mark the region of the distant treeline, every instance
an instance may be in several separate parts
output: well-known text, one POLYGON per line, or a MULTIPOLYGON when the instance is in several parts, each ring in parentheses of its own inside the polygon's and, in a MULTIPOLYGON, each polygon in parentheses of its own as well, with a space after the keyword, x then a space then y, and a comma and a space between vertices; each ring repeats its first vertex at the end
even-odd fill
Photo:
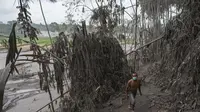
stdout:
MULTIPOLYGON (((74 25, 70 24, 64 24, 66 23, 59 24, 55 22, 53 22, 48 25, 50 31, 53 32, 69 31, 72 30, 74 25)), ((9 35, 11 30, 12 26, 13 23, 17 21, 12 20, 14 21, 9 21, 6 23, 4 23, 0 21, 0 34, 2 34, 9 35)), ((40 24, 32 23, 32 26, 41 31, 46 31, 46 28, 44 24, 40 24)), ((17 30, 15 31, 17 31, 17 34, 21 34, 21 31, 17 30)), ((21 26, 17 26, 17 28, 15 29, 19 28, 21 26)))
MULTIPOLYGON (((73 24, 67 24, 65 23, 59 24, 55 22, 51 22, 53 23, 48 24, 49 30, 52 32, 72 32, 74 28, 75 25, 73 24)), ((13 23, 17 21, 14 20, 13 21, 9 21, 6 23, 4 23, 0 21, 0 34, 9 35, 12 27, 13 23)), ((40 31, 47 31, 46 28, 46 26, 45 25, 40 23, 41 24, 32 23, 32 26, 39 30, 40 31)), ((89 24, 91 25, 87 25, 87 29, 90 33, 90 31, 94 31, 95 29, 95 24, 89 24)), ((115 32, 119 33, 124 31, 124 28, 122 26, 118 26, 115 28, 115 32)), ((16 28, 16 34, 17 32, 17 36, 18 35, 24 34, 19 30, 17 30, 18 29, 20 28, 19 24, 16 28)), ((127 34, 128 33, 131 33, 131 30, 134 30, 129 28, 125 30, 127 34)))

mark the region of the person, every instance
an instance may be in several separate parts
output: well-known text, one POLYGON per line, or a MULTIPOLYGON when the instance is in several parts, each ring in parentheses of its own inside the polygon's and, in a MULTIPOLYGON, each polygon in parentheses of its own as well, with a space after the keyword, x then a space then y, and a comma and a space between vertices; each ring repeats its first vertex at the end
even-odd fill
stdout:
POLYGON ((132 79, 129 80, 127 84, 126 91, 127 99, 129 97, 130 102, 129 109, 133 110, 134 112, 135 104, 135 100, 138 88, 141 96, 142 95, 141 88, 141 81, 142 80, 138 79, 138 75, 135 73, 132 74, 132 79))

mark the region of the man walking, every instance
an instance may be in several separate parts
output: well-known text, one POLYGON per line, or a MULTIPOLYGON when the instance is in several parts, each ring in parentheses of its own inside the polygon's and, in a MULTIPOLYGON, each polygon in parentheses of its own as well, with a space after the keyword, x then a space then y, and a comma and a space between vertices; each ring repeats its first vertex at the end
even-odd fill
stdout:
POLYGON ((139 79, 138 78, 137 74, 135 73, 132 74, 132 79, 129 80, 127 85, 126 90, 127 98, 129 96, 130 103, 130 107, 129 108, 134 111, 135 104, 135 100, 138 88, 141 96, 142 95, 141 90, 141 80, 139 79))

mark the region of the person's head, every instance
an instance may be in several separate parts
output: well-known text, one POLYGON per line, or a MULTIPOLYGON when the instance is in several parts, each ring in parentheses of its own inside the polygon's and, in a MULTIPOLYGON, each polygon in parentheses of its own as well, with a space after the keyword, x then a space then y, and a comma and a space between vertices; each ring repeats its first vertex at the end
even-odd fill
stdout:
POLYGON ((137 80, 137 76, 138 77, 136 73, 134 72, 132 75, 132 79, 135 80, 137 80))
POLYGON ((136 72, 133 72, 132 75, 132 77, 138 77, 138 76, 136 72))

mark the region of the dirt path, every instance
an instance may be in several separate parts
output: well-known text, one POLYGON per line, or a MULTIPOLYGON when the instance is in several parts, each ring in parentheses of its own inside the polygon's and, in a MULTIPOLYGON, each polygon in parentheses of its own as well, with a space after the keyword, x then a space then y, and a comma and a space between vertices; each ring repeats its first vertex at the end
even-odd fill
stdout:
MULTIPOLYGON (((161 93, 159 89, 156 87, 150 84, 147 84, 147 83, 143 85, 142 90, 143 95, 141 96, 137 95, 136 99, 136 103, 135 112, 156 112, 156 110, 152 110, 150 109, 151 105, 151 99, 156 96, 155 95, 159 94, 163 94, 165 93, 161 93)), ((128 109, 128 105, 129 103, 124 94, 123 94, 118 97, 119 98, 113 98, 115 99, 111 100, 109 104, 106 105, 110 105, 102 109, 96 111, 99 112, 130 112, 132 111, 128 109)))
MULTIPOLYGON (((158 107, 154 107, 153 103, 152 103, 157 96, 164 96, 169 94, 165 93, 164 93, 160 91, 160 89, 152 84, 149 83, 152 77, 153 76, 148 76, 148 69, 150 65, 146 65, 140 68, 140 71, 137 72, 142 76, 139 76, 145 78, 142 84, 142 96, 138 96, 140 95, 138 93, 136 97, 136 102, 135 111, 133 112, 168 112, 166 111, 159 111, 161 110, 156 108, 158 107)), ((112 99, 111 100, 109 104, 104 105, 104 107, 96 111, 98 112, 132 112, 132 111, 128 109, 129 101, 126 97, 126 96, 124 93, 120 95, 119 96, 112 99)))
MULTIPOLYGON (((160 89, 149 83, 147 83, 151 78, 152 77, 148 76, 142 85, 142 96, 139 96, 139 94, 137 94, 136 99, 136 103, 135 112, 155 112, 159 111, 155 109, 151 109, 151 99, 152 99, 157 96, 155 95, 160 95, 165 94, 160 92, 160 89)), ((118 97, 110 101, 110 105, 107 104, 105 108, 99 110, 96 112, 130 112, 132 111, 128 109, 129 101, 126 97, 126 96, 127 95, 123 94, 118 97)), ((147 75, 147 68, 149 67, 148 65, 141 68, 141 69, 142 70, 137 73, 142 74, 142 77, 146 77, 147 75)))

